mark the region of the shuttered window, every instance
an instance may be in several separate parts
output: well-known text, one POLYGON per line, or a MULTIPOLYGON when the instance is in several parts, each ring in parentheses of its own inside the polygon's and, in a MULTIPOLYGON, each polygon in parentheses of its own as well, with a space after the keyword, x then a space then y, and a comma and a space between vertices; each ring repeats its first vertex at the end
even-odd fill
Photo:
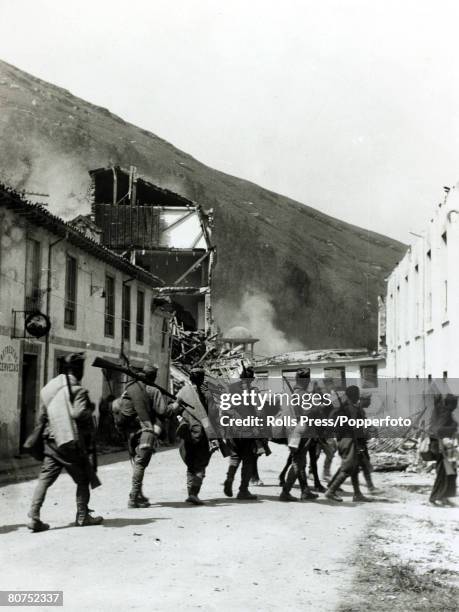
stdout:
POLYGON ((115 278, 109 275, 106 275, 105 280, 105 337, 114 337, 115 333, 115 278))
POLYGON ((140 290, 137 293, 137 306, 136 329, 136 344, 143 344, 144 340, 144 334, 145 312, 145 293, 140 290))
POLYGON ((66 326, 76 327, 76 314, 77 280, 77 259, 67 254, 66 265, 65 294, 65 303, 64 322, 66 326))

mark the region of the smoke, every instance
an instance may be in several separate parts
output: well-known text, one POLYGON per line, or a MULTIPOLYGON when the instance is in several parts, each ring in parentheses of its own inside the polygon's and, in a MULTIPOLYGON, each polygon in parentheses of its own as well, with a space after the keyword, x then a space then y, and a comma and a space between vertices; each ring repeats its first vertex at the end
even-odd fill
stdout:
POLYGON ((223 333, 227 332, 231 327, 240 326, 246 327, 252 336, 259 339, 254 348, 256 355, 269 356, 305 348, 295 340, 289 340, 283 332, 276 328, 274 324, 275 316, 275 311, 269 297, 262 292, 246 291, 243 296, 238 307, 231 309, 221 300, 215 305, 215 313, 217 321, 223 333))
POLYGON ((78 214, 89 212, 88 192, 90 183, 90 178, 86 168, 81 163, 77 156, 66 154, 58 154, 41 144, 34 147, 33 164, 23 187, 28 191, 40 192, 49 194, 49 210, 67 219, 71 218, 78 214))

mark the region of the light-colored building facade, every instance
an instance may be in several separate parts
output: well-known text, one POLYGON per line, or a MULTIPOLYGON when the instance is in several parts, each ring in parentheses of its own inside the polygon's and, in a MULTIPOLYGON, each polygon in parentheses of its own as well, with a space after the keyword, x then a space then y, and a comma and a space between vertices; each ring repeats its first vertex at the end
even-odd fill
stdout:
POLYGON ((406 254, 387 279, 387 292, 380 304, 381 311, 379 337, 381 347, 387 351, 386 373, 388 377, 399 379, 448 379, 459 378, 459 276, 458 272, 459 252, 459 194, 458 187, 447 190, 445 200, 437 209, 424 232, 414 235, 406 254))
POLYGON ((296 371, 301 368, 309 368, 312 380, 320 380, 326 378, 334 379, 336 388, 344 390, 349 384, 356 384, 365 389, 374 389, 378 387, 378 381, 385 373, 385 361, 383 355, 371 353, 366 349, 328 349, 324 350, 297 351, 279 355, 263 360, 258 360, 254 367, 257 379, 262 387, 262 379, 283 379, 283 390, 287 391, 295 385, 295 379, 296 371))
POLYGON ((118 395, 122 384, 122 377, 115 375, 107 382, 101 370, 90 366, 96 356, 117 360, 122 350, 133 365, 141 366, 147 361, 154 361, 160 366, 158 384, 167 385, 170 355, 169 328, 170 313, 162 306, 164 299, 155 302, 160 279, 104 247, 38 205, 27 203, 17 194, 0 186, 0 456, 10 456, 18 453, 24 440, 34 425, 38 411, 39 388, 60 371, 63 357, 70 352, 84 351, 87 357, 84 382, 95 404, 110 394, 118 395), (36 339, 28 333, 24 321, 33 311, 48 316, 51 326, 49 335, 36 339))

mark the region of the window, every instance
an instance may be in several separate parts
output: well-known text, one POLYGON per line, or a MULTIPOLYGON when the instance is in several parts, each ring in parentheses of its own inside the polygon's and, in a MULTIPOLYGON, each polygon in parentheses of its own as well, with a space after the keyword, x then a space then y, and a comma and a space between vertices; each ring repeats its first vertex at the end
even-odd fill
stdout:
POLYGON ((333 386, 335 390, 345 390, 346 386, 346 382, 345 367, 329 367, 324 369, 324 378, 328 378, 333 380, 333 386))
POLYGON ((106 337, 114 337, 115 333, 115 278, 109 275, 106 275, 105 280, 105 324, 104 333, 106 337))
POLYGON ((442 239, 444 244, 446 245, 447 243, 447 232, 445 231, 441 236, 442 239))
POLYGON ((130 341, 130 335, 131 313, 131 306, 130 301, 131 295, 130 288, 127 284, 123 284, 122 303, 122 336, 123 340, 130 341))
POLYGON ((136 329, 136 340, 137 344, 143 344, 144 340, 144 334, 145 312, 145 295, 144 291, 138 290, 137 295, 137 306, 136 329))
POLYGON ((431 250, 430 248, 427 252, 427 257, 430 261, 431 259, 431 250))
POLYGON ((374 388, 378 386, 377 365, 368 365, 360 367, 360 373, 362 388, 374 388))
POLYGON ((447 371, 443 371, 443 381, 446 382, 448 378, 448 373, 447 371))
POLYGON ((40 289, 41 271, 41 247, 39 242, 33 239, 27 239, 26 245, 25 297, 26 295, 25 311, 41 310, 41 293, 40 289))
POLYGON ((76 305, 77 283, 77 259, 67 254, 66 265, 65 294, 65 300, 64 323, 67 326, 76 327, 76 305))

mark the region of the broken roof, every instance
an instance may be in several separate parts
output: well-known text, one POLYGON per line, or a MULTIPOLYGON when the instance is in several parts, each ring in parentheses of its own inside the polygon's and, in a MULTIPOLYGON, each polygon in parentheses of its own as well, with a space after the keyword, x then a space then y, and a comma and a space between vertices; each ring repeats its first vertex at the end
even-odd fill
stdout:
POLYGON ((356 361, 364 359, 368 359, 375 360, 384 358, 381 354, 373 353, 364 348, 358 349, 342 349, 328 349, 308 350, 288 352, 266 358, 262 358, 256 362, 256 367, 274 365, 289 365, 294 366, 309 363, 316 363, 343 362, 356 361))
MULTIPOLYGON (((157 185, 140 177, 136 176, 137 194, 137 200, 142 204, 149 204, 177 207, 197 207, 196 203, 189 199, 175 192, 157 185)), ((130 171, 119 166, 99 168, 88 171, 92 178, 107 178, 109 182, 106 187, 107 195, 102 184, 99 191, 96 187, 95 197, 96 201, 101 203, 104 202, 108 203, 112 201, 112 188, 114 172, 116 172, 118 178, 122 178, 127 182, 129 181, 130 171)), ((123 190, 120 184, 119 194, 122 195, 123 190)))

